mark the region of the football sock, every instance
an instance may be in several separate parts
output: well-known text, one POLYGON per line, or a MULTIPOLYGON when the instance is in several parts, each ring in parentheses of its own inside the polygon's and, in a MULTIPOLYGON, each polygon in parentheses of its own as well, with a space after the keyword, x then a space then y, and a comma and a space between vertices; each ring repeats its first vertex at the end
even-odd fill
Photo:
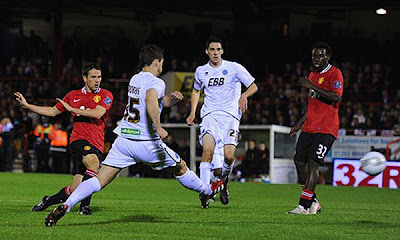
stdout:
POLYGON ((66 202, 63 204, 68 206, 67 212, 69 212, 74 205, 85 198, 96 192, 100 191, 101 189, 101 185, 99 181, 96 177, 94 177, 86 181, 84 181, 80 184, 79 185, 66 201, 66 202))
POLYGON ((70 190, 70 186, 66 186, 68 187, 63 187, 58 193, 54 195, 49 197, 46 201, 45 204, 49 206, 56 204, 62 203, 66 201, 68 197, 71 193, 70 190))
POLYGON ((314 192, 310 190, 303 188, 300 199, 299 204, 300 205, 304 207, 305 209, 309 209, 311 207, 313 199, 314 192))
POLYGON ((314 193, 312 198, 312 202, 316 202, 317 198, 317 196, 315 192, 314 193))
POLYGON ((199 170, 200 168, 200 179, 206 184, 210 184, 211 174, 211 163, 209 162, 201 162, 200 165, 199 170))
MULTIPOLYGON (((97 176, 97 172, 91 169, 87 169, 84 176, 82 181, 84 181, 96 176, 97 176)), ((85 206, 89 206, 90 204, 91 199, 91 195, 81 201, 80 208, 81 208, 85 206)))
POLYGON ((223 164, 222 169, 222 173, 221 177, 225 177, 228 176, 228 179, 231 174, 235 161, 232 161, 234 162, 230 165, 224 161, 223 164))
POLYGON ((209 184, 205 184, 194 172, 188 169, 186 173, 181 176, 176 176, 176 178, 182 186, 183 186, 188 189, 193 190, 197 192, 203 193, 207 195, 210 195, 212 192, 209 184))

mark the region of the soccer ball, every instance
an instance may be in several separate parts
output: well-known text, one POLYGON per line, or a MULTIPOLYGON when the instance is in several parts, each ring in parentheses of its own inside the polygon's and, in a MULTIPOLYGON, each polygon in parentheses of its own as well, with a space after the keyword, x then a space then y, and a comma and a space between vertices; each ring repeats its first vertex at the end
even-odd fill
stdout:
POLYGON ((366 154, 360 159, 362 164, 361 165, 361 169, 366 173, 369 175, 375 176, 381 173, 386 167, 386 159, 384 155, 378 152, 369 152, 366 154))

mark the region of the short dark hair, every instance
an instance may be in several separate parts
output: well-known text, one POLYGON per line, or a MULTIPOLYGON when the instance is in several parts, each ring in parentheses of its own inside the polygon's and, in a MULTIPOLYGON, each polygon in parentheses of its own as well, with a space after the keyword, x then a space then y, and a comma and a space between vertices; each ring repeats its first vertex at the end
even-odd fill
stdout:
POLYGON ((147 44, 149 45, 145 45, 140 51, 139 58, 139 60, 141 67, 150 66, 155 59, 159 59, 159 60, 163 59, 163 55, 164 51, 163 49, 153 44, 147 44))
POLYGON ((222 48, 223 48, 223 43, 221 39, 218 37, 216 36, 212 36, 208 38, 206 42, 206 49, 208 49, 208 48, 210 44, 210 43, 215 42, 220 43, 222 48))
POLYGON ((93 62, 89 62, 82 65, 82 70, 81 68, 82 74, 82 76, 84 76, 88 77, 88 72, 93 69, 100 70, 101 72, 101 68, 99 64, 93 62))
POLYGON ((313 45, 312 50, 317 48, 321 49, 325 49, 328 56, 331 56, 332 54, 332 49, 328 43, 324 42, 317 42, 313 45))

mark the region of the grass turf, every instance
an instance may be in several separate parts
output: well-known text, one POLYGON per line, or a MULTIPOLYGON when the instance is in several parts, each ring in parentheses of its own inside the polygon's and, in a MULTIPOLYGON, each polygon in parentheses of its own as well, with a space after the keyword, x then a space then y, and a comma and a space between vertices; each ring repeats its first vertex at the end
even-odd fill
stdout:
POLYGON ((210 204, 210 209, 201 209, 197 193, 184 189, 175 179, 149 179, 117 178, 107 187, 93 196, 91 205, 93 212, 93 216, 81 216, 77 214, 77 205, 72 211, 59 221, 56 227, 50 228, 44 226, 44 218, 53 207, 43 212, 30 212, 32 206, 38 203, 44 195, 52 195, 72 180, 72 176, 55 174, 24 174, 0 173, 0 239, 164 239, 384 239, 400 239, 400 195, 398 190, 385 189, 318 186, 317 191, 323 210, 317 215, 288 215, 284 212, 296 207, 301 190, 299 185, 272 185, 261 183, 230 183, 231 202, 224 207, 219 201, 210 204))

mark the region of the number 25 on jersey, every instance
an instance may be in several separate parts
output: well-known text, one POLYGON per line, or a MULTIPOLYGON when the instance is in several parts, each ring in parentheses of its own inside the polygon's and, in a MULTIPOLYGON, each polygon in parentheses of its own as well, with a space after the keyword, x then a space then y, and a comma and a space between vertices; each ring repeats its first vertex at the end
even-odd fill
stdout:
POLYGON ((140 120, 140 111, 136 108, 133 106, 139 104, 139 99, 137 98, 132 98, 130 97, 129 103, 126 107, 124 115, 124 120, 133 123, 138 123, 140 120))

